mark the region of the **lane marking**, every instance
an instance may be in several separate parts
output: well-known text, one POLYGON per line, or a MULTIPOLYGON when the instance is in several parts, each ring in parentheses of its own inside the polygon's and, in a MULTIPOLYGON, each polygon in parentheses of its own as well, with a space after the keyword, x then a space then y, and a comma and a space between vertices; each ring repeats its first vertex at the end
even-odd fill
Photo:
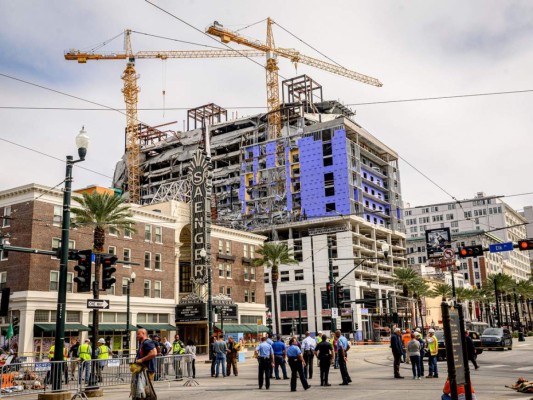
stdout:
POLYGON ((483 368, 487 369, 490 368, 508 367, 510 365, 501 365, 498 364, 494 365, 489 365, 487 366, 483 365, 483 368))
POLYGON ((514 369, 517 371, 529 371, 533 370, 533 366, 527 366, 529 367, 524 367, 514 369))

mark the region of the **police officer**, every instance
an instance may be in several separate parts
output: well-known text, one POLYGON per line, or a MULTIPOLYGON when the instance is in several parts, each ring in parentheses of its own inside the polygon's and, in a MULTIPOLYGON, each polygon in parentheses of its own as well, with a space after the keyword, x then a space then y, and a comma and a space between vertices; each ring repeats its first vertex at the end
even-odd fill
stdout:
POLYGON ((286 348, 285 343, 281 340, 281 336, 277 334, 277 341, 274 342, 272 346, 274 352, 275 366, 274 371, 276 380, 280 380, 279 371, 280 366, 282 371, 283 379, 288 379, 286 368, 286 348))
POLYGON ((105 338, 100 338, 97 343, 96 355, 98 360, 97 368, 97 372, 98 382, 102 382, 102 375, 104 367, 107 365, 107 361, 109 357, 109 351, 110 353, 109 347, 105 343, 105 338))
POLYGON ((333 347, 330 342, 327 341, 326 335, 323 335, 320 343, 317 345, 316 350, 317 359, 319 360, 320 374, 320 381, 321 386, 332 386, 328 382, 329 372, 330 366, 333 362, 334 354, 333 347))
POLYGON ((261 339, 261 343, 256 347, 255 354, 257 356, 259 365, 258 368, 258 379, 259 389, 262 389, 263 381, 265 381, 265 388, 268 390, 270 386, 270 377, 271 369, 274 365, 274 353, 271 345, 266 341, 266 337, 264 335, 261 339))
POLYGON ((289 347, 287 350, 287 356, 290 368, 291 368, 291 383, 290 381, 291 392, 296 391, 297 383, 297 375, 299 375, 301 383, 305 390, 309 389, 310 387, 305 377, 304 368, 305 361, 304 361, 302 353, 300 349, 296 344, 296 340, 292 337, 289 342, 289 347))
POLYGON ((78 383, 81 384, 82 377, 83 373, 83 370, 85 370, 85 382, 89 382, 89 375, 91 367, 91 363, 90 362, 91 358, 92 350, 89 339, 85 339, 84 344, 81 344, 78 349, 78 356, 80 360, 81 364, 79 368, 78 379, 78 383))
POLYGON ((335 336, 338 341, 338 354, 339 366, 343 382, 339 385, 347 385, 352 382, 348 372, 346 362, 347 364, 347 352, 349 349, 349 345, 347 339, 341 335, 340 329, 335 332, 335 336))
POLYGON ((316 346, 316 341, 311 336, 308 330, 306 333, 306 338, 303 340, 301 348, 303 351, 303 355, 305 363, 304 371, 307 379, 312 379, 313 373, 313 363, 314 353, 316 346))

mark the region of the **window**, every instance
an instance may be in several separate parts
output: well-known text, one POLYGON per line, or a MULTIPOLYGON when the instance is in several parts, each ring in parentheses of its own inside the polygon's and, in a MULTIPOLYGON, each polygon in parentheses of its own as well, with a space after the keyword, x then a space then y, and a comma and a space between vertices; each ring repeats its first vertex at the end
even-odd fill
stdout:
POLYGON ((226 290, 226 295, 229 297, 231 297, 232 292, 231 287, 227 287, 226 290))
POLYGON ((438 222, 443 221, 443 215, 435 215, 432 217, 432 221, 434 222, 438 222))
POLYGON ((226 240, 226 255, 231 255, 231 241, 226 240))
POLYGON ((333 187, 327 187, 323 190, 325 190, 325 196, 327 197, 336 195, 335 194, 335 188, 333 187))
POLYGON ((114 226, 110 226, 109 229, 109 235, 114 236, 118 236, 118 232, 119 233, 116 227, 114 226))
MULTIPOLYGON (((59 279, 59 271, 50 271, 50 291, 58 291, 59 279)), ((72 293, 73 285, 73 273, 67 273, 67 291, 68 293, 72 293)))
POLYGON ((269 275, 270 274, 266 273, 264 275, 264 283, 267 284, 270 282, 269 275))
POLYGON ((109 246, 108 249, 108 253, 114 255, 116 255, 116 247, 114 246, 109 246))
POLYGON ((155 242, 158 243, 162 243, 162 228, 163 227, 157 226, 155 228, 155 242))
POLYGON ((332 154, 332 145, 331 143, 327 143, 322 145, 323 149, 323 156, 331 156, 332 154))
POLYGON ((252 290, 251 293, 251 302, 254 303, 256 302, 256 294, 255 290, 252 290))
POLYGON ((151 281, 149 280, 144 280, 144 297, 151 297, 151 281))
POLYGON ((459 225, 458 221, 452 221, 451 223, 451 227, 453 228, 457 228, 459 225))
POLYGON ((244 302, 249 302, 249 291, 250 290, 246 289, 244 291, 244 302))
POLYGON ((155 256, 155 260, 154 269, 157 270, 161 270, 162 268, 161 255, 160 253, 156 253, 155 256))
POLYGON ((219 278, 223 278, 225 277, 224 270, 224 264, 219 263, 218 265, 219 277, 219 278))
POLYGON ((432 212, 435 212, 439 211, 439 210, 438 206, 432 206, 431 209, 432 212))
POLYGON ((8 227, 10 226, 11 216, 11 206, 5 206, 4 209, 3 216, 2 227, 8 227))
POLYGON ((324 176, 324 184, 325 186, 329 186, 334 185, 334 173, 330 172, 332 173, 325 173, 324 176))
POLYGON ((161 281, 155 281, 154 284, 154 298, 161 298, 161 281))
POLYGON ((325 208, 327 213, 328 212, 335 212, 336 210, 336 204, 334 203, 326 203, 325 208))
POLYGON ((62 224, 62 207, 60 206, 54 206, 53 225, 56 226, 61 226, 62 224))
POLYGON ((248 267, 244 267, 244 280, 249 280, 249 271, 248 267))
POLYGON ((295 277, 295 281, 299 281, 304 280, 304 273, 303 269, 299 269, 301 270, 296 270, 294 271, 295 277))
POLYGON ((253 281, 257 280, 256 279, 256 267, 250 267, 250 279, 253 281))
POLYGON ((7 272, 1 272, 0 275, 0 289, 2 289, 6 288, 7 278, 7 272))
POLYGON ((301 310, 307 310, 306 292, 297 292, 295 293, 290 293, 280 294, 280 304, 281 302, 280 309, 282 311, 298 311, 300 308, 300 298, 301 300, 301 310))
POLYGON ((452 210, 455 209, 455 204, 448 204, 448 210, 452 210))
POLYGON ((106 289, 106 294, 111 295, 115 295, 115 284, 112 284, 110 288, 106 289))
POLYGON ((472 216, 472 212, 470 211, 465 211, 464 214, 464 218, 467 219, 471 218, 472 216))
MULTIPOLYGON (((0 251, 0 261, 8 260, 8 252, 7 250, 4 250, 0 251)), ((8 239, 1 239, 2 244, 6 244, 4 243, 8 242, 8 239)))
POLYGON ((333 165, 333 161, 332 156, 328 156, 328 157, 323 158, 323 164, 324 168, 325 166, 329 166, 333 165))
POLYGON ((144 268, 147 269, 151 269, 151 252, 145 252, 144 257, 144 268))
POLYGON ((454 214, 446 214, 446 220, 453 220, 454 218, 454 214))
POLYGON ((131 224, 129 224, 129 226, 124 229, 124 238, 132 238, 132 231, 133 233, 131 226, 131 224))
POLYGON ((127 248, 124 248, 123 251, 123 260, 129 262, 131 261, 131 250, 127 248))
POLYGON ((129 278, 122 278, 122 295, 127 295, 127 289, 129 278))
MULTIPOLYGON (((61 244, 61 240, 58 238, 53 238, 52 241, 52 251, 54 251, 58 252, 60 248, 61 244)), ((69 249, 75 249, 75 241, 73 240, 69 240, 69 249)), ((53 258, 55 258, 54 255, 53 258)))
POLYGON ((248 245, 244 244, 243 247, 243 256, 244 258, 248 258, 248 245))
POLYGON ((151 230, 151 225, 145 225, 145 240, 147 241, 151 241, 152 237, 151 230))
POLYGON ((232 277, 232 264, 226 264, 226 277, 227 279, 231 279, 232 277))
POLYGON ((223 244, 223 240, 219 240, 218 243, 218 252, 219 254, 223 254, 223 248, 224 250, 223 244))
POLYGON ((288 282, 289 280, 289 271, 281 271, 280 274, 281 279, 280 277, 281 282, 288 282))
POLYGON ((225 294, 225 288, 224 286, 220 286, 219 289, 219 294, 225 294))

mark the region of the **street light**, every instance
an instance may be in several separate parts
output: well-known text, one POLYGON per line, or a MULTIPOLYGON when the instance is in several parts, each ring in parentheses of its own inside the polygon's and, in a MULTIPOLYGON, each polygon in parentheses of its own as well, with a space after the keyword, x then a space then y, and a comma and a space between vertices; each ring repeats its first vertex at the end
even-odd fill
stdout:
POLYGON ((63 367, 62 363, 63 359, 64 336, 66 308, 67 281, 70 221, 71 191, 72 180, 72 170, 74 164, 85 160, 89 143, 89 139, 83 126, 75 140, 76 146, 78 149, 79 160, 74 160, 72 156, 66 156, 66 171, 63 201, 62 230, 60 259, 58 293, 57 307, 56 332, 55 342, 54 361, 52 368, 52 378, 53 376, 52 389, 55 391, 61 390, 62 380, 62 376, 61 372, 63 367))
POLYGON ((513 288, 514 299, 515 307, 515 318, 516 328, 518 332, 519 340, 520 341, 525 341, 525 339, 522 330, 519 312, 517 298, 516 289, 516 285, 518 285, 520 281, 519 279, 516 279, 516 284, 513 288))
POLYGON ((130 341, 131 337, 130 330, 130 286, 135 280, 136 276, 135 272, 131 272, 130 277, 127 281, 127 299, 126 332, 126 342, 128 358, 131 353, 131 345, 130 341))

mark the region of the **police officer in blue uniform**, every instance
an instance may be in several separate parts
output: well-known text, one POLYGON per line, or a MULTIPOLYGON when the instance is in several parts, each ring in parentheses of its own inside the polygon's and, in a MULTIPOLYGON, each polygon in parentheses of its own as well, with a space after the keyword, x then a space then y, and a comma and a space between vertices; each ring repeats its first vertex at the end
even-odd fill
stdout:
POLYGON ((269 390, 270 384, 270 378, 271 370, 274 365, 274 353, 271 345, 266 342, 266 338, 264 335, 261 339, 261 343, 256 347, 255 353, 258 359, 259 366, 258 367, 258 379, 259 389, 262 389, 263 381, 265 381, 265 388, 269 390))
POLYGON ((283 379, 288 379, 286 368, 286 348, 285 343, 281 340, 281 336, 277 334, 277 341, 274 342, 272 346, 274 353, 275 362, 275 366, 274 371, 276 380, 281 379, 279 375, 279 368, 280 366, 282 371, 283 379))
POLYGON ((305 390, 309 389, 310 387, 305 376, 304 369, 304 361, 301 349, 297 346, 294 338, 291 338, 289 342, 289 347, 287 350, 287 356, 291 370, 291 392, 296 391, 297 383, 297 375, 299 375, 301 383, 305 390))

